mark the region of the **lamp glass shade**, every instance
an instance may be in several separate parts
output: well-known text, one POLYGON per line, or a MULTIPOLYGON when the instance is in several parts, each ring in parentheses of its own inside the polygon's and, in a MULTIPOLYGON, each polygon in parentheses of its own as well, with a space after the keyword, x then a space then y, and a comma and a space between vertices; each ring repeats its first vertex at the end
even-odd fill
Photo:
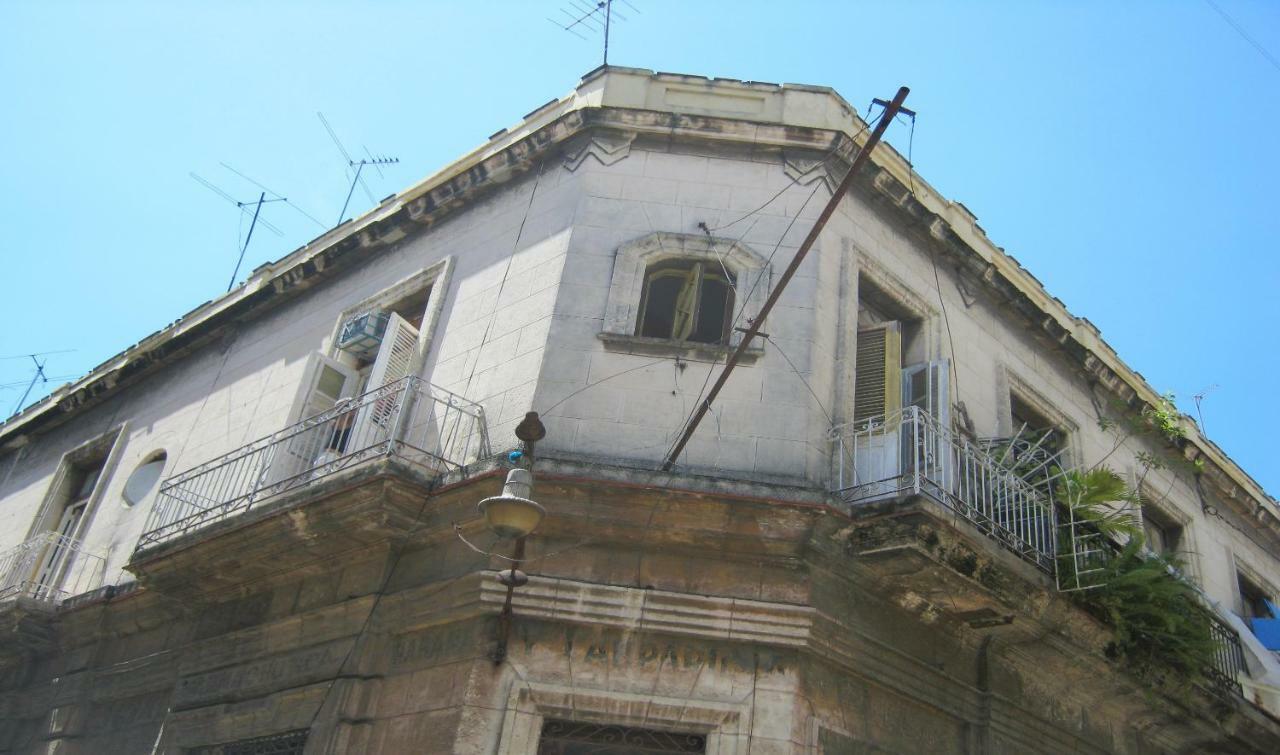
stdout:
POLYGON ((545 515, 545 510, 540 504, 528 499, 514 496, 500 495, 482 500, 478 505, 489 529, 500 537, 507 538, 517 538, 527 536, 537 528, 545 515))

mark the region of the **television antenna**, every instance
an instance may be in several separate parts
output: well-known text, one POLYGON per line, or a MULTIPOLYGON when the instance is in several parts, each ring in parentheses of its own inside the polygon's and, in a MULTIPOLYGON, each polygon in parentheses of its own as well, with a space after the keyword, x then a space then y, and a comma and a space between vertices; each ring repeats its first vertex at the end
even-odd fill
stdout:
POLYGON ((21 397, 15 405, 9 416, 10 419, 17 414, 24 405, 31 391, 39 380, 47 384, 49 379, 45 373, 44 368, 48 360, 47 355, 43 361, 37 358, 37 354, 28 355, 35 365, 35 372, 21 397))
POLYGON ((1219 388, 1219 384, 1212 384, 1193 395, 1193 399, 1197 414, 1201 433, 1205 433, 1205 428, 1201 408, 1201 403, 1209 393, 1219 388))
MULTIPOLYGON (((589 38, 585 34, 601 33, 603 37, 603 65, 608 65, 608 52, 612 20, 627 21, 626 17, 614 9, 614 0, 568 0, 568 6, 559 9, 566 19, 559 20, 548 18, 550 22, 565 31, 585 41, 589 38)), ((627 0, 619 0, 634 12, 639 13, 639 9, 627 0)))
POLYGON ((328 133, 334 144, 346 162, 348 170, 354 169, 350 187, 340 214, 334 227, 343 223, 350 200, 358 183, 372 204, 377 202, 361 175, 365 166, 374 166, 378 171, 380 177, 385 177, 380 166, 399 163, 399 158, 373 155, 367 147, 363 147, 367 157, 359 160, 354 160, 346 149, 325 117, 323 113, 318 111, 317 116, 328 133))
POLYGON ((250 227, 245 239, 239 250, 239 257, 227 289, 228 293, 232 288, 256 226, 260 224, 278 236, 283 236, 283 232, 259 216, 263 204, 278 201, 288 201, 283 197, 269 199, 265 197, 266 191, 261 192, 256 202, 241 202, 213 184, 192 171, 190 177, 215 193, 238 208, 244 215, 251 215, 252 219, 250 227), (254 207, 253 213, 248 212, 250 205, 254 207))
POLYGON ((320 227, 324 230, 329 230, 322 222, 296 204, 290 201, 282 195, 242 172, 225 162, 218 163, 224 168, 269 194, 273 194, 273 197, 285 202, 288 206, 296 211, 306 218, 320 227))

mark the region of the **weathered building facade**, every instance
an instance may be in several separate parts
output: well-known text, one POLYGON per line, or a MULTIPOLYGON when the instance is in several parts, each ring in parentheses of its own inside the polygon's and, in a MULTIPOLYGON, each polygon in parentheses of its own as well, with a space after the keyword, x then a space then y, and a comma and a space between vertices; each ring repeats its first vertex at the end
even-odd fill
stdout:
POLYGON ((986 236, 966 208, 937 195, 889 146, 878 147, 676 466, 662 472, 661 461, 867 135, 866 123, 834 91, 603 68, 446 169, 278 261, 0 427, 0 753, 463 752, 467 753, 1280 752, 1280 665, 1249 628, 1280 586, 1280 514, 1275 501, 1121 361, 1086 320, 1074 317, 986 236), (1189 675, 1138 673, 1117 654, 1117 627, 1080 599, 1098 531, 1054 498, 1066 473, 1106 464, 1142 493, 1147 548, 1180 556, 1212 620, 1216 662, 1189 675), (536 446, 533 495, 548 515, 525 544, 528 584, 514 589, 510 616, 501 620, 510 543, 488 533, 475 504, 499 492, 527 413, 538 412, 547 434, 536 446))

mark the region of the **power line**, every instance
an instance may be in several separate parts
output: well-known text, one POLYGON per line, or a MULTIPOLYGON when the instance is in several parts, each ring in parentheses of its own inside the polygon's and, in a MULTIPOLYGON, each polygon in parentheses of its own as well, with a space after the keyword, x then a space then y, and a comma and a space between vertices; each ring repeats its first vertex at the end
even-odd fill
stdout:
POLYGON ((1280 71, 1280 61, 1256 40, 1237 22, 1212 0, 1205 0, 1206 3, 1217 13, 1246 41, 1252 46, 1276 69, 1280 71))
POLYGON ((69 353, 73 353, 77 349, 68 349, 66 350, 58 350, 26 354, 22 354, 10 356, 0 357, 0 360, 6 360, 24 359, 49 355, 69 353))

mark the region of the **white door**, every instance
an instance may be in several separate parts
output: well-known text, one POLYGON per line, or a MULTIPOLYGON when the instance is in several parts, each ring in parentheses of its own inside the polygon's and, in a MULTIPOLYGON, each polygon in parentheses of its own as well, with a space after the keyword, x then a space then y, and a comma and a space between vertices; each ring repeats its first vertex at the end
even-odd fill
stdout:
MULTIPOLYGON (((262 462, 264 481, 271 484, 282 482, 306 472, 329 457, 341 457, 349 443, 354 418, 337 415, 298 432, 283 442, 274 458, 264 458, 262 462)), ((303 423, 335 408, 341 400, 351 398, 360 377, 355 371, 336 361, 318 353, 313 355, 313 362, 301 397, 297 420, 303 423)))
POLYGON ((70 564, 73 543, 88 504, 88 497, 68 505, 64 510, 53 540, 46 548, 42 556, 36 579, 35 598, 45 599, 57 593, 64 575, 70 564))

